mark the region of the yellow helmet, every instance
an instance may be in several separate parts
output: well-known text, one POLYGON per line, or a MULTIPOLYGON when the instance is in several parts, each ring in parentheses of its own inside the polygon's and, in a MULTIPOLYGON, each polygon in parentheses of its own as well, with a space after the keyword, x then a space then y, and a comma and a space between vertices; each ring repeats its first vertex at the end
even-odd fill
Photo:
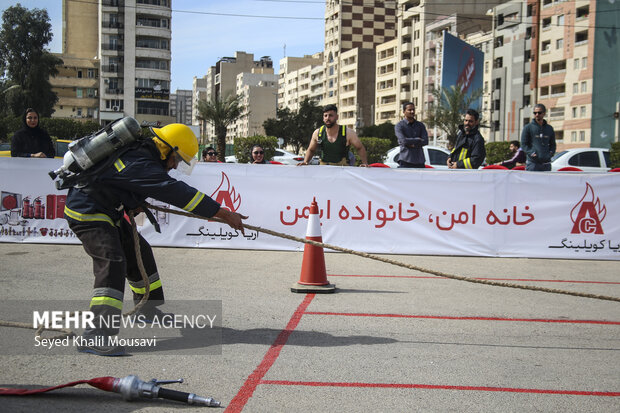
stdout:
POLYGON ((150 128, 157 138, 168 146, 172 150, 181 157, 184 162, 189 165, 191 164, 197 153, 199 148, 197 139, 194 133, 188 126, 183 124, 173 123, 160 128, 150 128))

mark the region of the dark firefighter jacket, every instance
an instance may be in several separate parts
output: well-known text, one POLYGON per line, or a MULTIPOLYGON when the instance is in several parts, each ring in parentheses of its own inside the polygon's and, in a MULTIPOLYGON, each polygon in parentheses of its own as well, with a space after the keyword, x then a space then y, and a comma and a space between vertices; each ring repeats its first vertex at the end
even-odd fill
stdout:
POLYGON ((457 169, 478 169, 482 164, 486 156, 486 151, 483 137, 480 134, 477 127, 472 129, 469 134, 466 134, 461 124, 460 131, 455 142, 455 146, 451 153, 450 158, 453 162, 457 162, 457 169))
POLYGON ((130 210, 141 206, 145 199, 149 197, 178 207, 188 212, 210 218, 218 212, 220 205, 208 196, 185 183, 177 180, 168 175, 164 162, 160 158, 160 153, 153 141, 149 140, 141 143, 123 154, 108 168, 103 170, 90 185, 80 189, 70 188, 67 198, 65 210, 65 218, 75 222, 90 223, 98 223, 105 222, 115 226, 122 217, 125 209, 130 210))

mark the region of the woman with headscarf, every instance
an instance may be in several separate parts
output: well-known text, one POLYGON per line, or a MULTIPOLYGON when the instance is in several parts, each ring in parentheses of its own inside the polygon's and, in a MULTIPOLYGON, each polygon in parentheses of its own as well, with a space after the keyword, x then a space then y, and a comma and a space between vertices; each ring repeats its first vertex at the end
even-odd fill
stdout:
POLYGON ((18 157, 49 158, 54 158, 55 154, 55 150, 54 145, 49 135, 46 131, 39 127, 39 116, 37 111, 31 108, 27 108, 22 119, 24 126, 13 135, 11 143, 11 157, 18 157))

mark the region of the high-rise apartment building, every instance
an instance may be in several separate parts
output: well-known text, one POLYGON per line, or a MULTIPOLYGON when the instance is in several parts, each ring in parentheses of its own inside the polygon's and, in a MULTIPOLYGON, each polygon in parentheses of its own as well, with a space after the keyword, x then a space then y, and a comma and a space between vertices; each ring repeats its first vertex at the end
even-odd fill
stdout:
POLYGON ((170 116, 174 118, 176 123, 180 123, 188 125, 192 125, 192 90, 187 90, 177 89, 175 93, 170 93, 170 116))
POLYGON ((171 42, 171 8, 169 0, 98 0, 86 2, 75 0, 63 0, 63 52, 61 58, 94 59, 99 62, 98 85, 98 93, 99 121, 104 124, 123 116, 134 116, 142 125, 163 125, 174 121, 169 112, 171 42))
MULTIPOLYGON (((267 74, 274 75, 272 59, 268 56, 263 56, 257 61, 254 60, 254 55, 240 51, 236 51, 234 57, 225 57, 221 59, 213 66, 208 69, 206 77, 206 93, 205 97, 207 101, 212 101, 218 99, 224 99, 229 95, 233 95, 237 93, 237 76, 242 73, 267 74)), ((213 125, 208 123, 201 126, 201 131, 205 131, 203 138, 214 137, 215 133, 213 125)), ((237 124, 229 126, 227 134, 227 139, 231 141, 237 136, 237 124)), ((277 94, 277 90, 273 90, 272 101, 267 104, 275 110, 277 94)))
POLYGON ((246 72, 237 75, 237 81, 236 94, 241 97, 241 102, 245 109, 243 117, 239 118, 234 126, 234 136, 244 136, 265 135, 263 124, 267 119, 276 117, 276 97, 278 89, 278 76, 272 73, 250 73, 246 72))
POLYGON ((312 100, 319 104, 321 103, 323 95, 323 85, 322 81, 323 67, 323 54, 320 52, 311 56, 307 55, 303 57, 285 57, 281 59, 279 64, 278 85, 278 108, 282 108, 286 107, 293 111, 298 110, 301 103, 306 99, 312 100))
POLYGON ((396 18, 396 0, 381 1, 353 0, 345 2, 334 0, 326 0, 325 23, 324 74, 323 79, 324 89, 323 104, 337 104, 340 112, 341 107, 347 107, 344 117, 340 117, 340 123, 352 128, 373 124, 373 118, 371 114, 374 105, 374 81, 363 83, 351 80, 352 69, 351 64, 363 65, 358 67, 360 75, 367 70, 372 68, 374 77, 374 70, 375 58, 368 59, 369 51, 361 51, 365 49, 372 51, 379 45, 395 38, 397 33, 396 18), (355 53, 358 57, 354 58, 350 53, 344 58, 342 54, 354 49, 361 50, 355 53), (342 71, 343 59, 346 59, 347 70, 344 76, 342 71), (369 67, 362 66, 368 61, 369 67))

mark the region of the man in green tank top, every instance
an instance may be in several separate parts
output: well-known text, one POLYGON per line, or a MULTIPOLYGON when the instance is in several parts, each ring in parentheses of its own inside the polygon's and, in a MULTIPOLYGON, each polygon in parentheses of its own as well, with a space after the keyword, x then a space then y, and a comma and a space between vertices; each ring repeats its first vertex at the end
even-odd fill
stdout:
POLYGON ((324 125, 314 131, 307 151, 303 162, 297 165, 308 165, 319 147, 322 151, 320 165, 332 165, 343 166, 348 165, 348 155, 350 146, 355 147, 362 162, 360 166, 368 166, 367 155, 365 148, 355 132, 351 129, 337 123, 338 118, 337 107, 331 104, 324 107, 323 112, 323 119, 324 125))

